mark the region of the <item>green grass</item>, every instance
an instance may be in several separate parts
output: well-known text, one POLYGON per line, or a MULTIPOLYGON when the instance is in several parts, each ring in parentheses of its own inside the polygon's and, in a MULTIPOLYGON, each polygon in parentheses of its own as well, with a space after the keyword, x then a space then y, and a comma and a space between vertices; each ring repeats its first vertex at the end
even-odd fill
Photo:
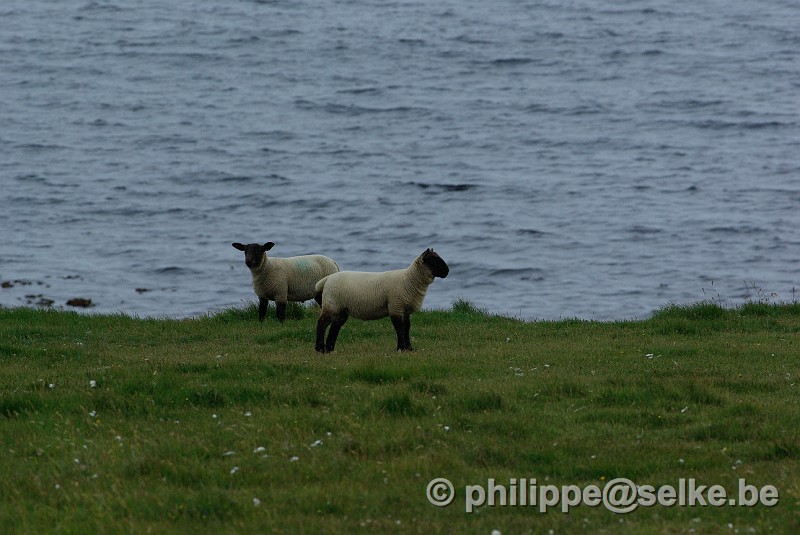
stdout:
POLYGON ((335 353, 321 356, 314 351, 315 308, 293 307, 283 326, 271 317, 261 325, 254 306, 191 320, 160 320, 27 309, 0 309, 0 525, 3 533, 354 533, 549 533, 800 533, 800 306, 755 303, 731 310, 711 304, 663 308, 647 321, 613 322, 578 321, 524 322, 488 314, 460 301, 449 311, 428 311, 414 315, 412 335, 416 352, 398 354, 390 321, 348 322, 341 332, 335 353), (464 512, 466 486, 487 484, 489 477, 508 487, 511 478, 536 478, 540 485, 600 485, 621 476, 640 484, 677 486, 680 478, 695 478, 700 485, 721 485, 734 494, 740 477, 755 486, 775 485, 781 498, 776 507, 648 507, 623 516, 599 507, 578 506, 565 515, 556 506, 544 514, 531 507, 480 507, 472 515, 464 512), (451 506, 437 509, 426 500, 426 485, 437 476, 453 481, 457 497, 451 506))

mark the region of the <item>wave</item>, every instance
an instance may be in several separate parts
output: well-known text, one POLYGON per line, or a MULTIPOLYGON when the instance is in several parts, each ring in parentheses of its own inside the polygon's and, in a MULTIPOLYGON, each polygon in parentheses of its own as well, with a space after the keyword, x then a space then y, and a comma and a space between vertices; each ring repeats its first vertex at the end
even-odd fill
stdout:
POLYGON ((635 225, 627 229, 630 233, 637 235, 649 235, 662 233, 664 230, 660 228, 650 227, 642 225, 635 225))
POLYGON ((502 67, 524 65, 532 63, 535 61, 534 59, 525 57, 509 57, 507 58, 500 58, 492 60, 489 63, 492 65, 502 67))
POLYGON ((197 270, 176 266, 164 266, 166 267, 156 268, 149 271, 151 274, 158 275, 180 276, 193 274, 197 274, 200 272, 197 270))
POLYGON ((738 234, 747 235, 767 232, 767 230, 761 227, 746 225, 728 225, 726 226, 717 226, 707 229, 710 233, 733 234, 738 234))
POLYGON ((234 175, 224 174, 214 179, 216 182, 225 183, 240 183, 263 182, 269 182, 286 183, 290 182, 290 179, 284 176, 274 173, 266 175, 234 175))
POLYGON ((544 236, 548 234, 547 232, 541 231, 534 229, 525 228, 516 230, 517 235, 522 235, 536 237, 540 237, 544 236))
POLYGON ((373 87, 369 86, 367 87, 361 87, 337 90, 336 93, 341 94, 369 95, 379 95, 383 93, 383 89, 377 87, 373 87))
POLYGON ((719 119, 707 119, 709 120, 695 121, 688 123, 693 127, 705 130, 715 130, 740 129, 753 130, 768 129, 793 128, 797 126, 797 123, 776 121, 748 121, 742 122, 718 120, 719 119))
POLYGON ((502 277, 512 278, 525 281, 533 281, 537 282, 545 280, 545 276, 542 270, 535 268, 503 268, 499 269, 496 269, 490 272, 488 276, 491 277, 495 277, 504 278, 502 277))
POLYGON ((417 114, 424 115, 428 114, 432 111, 424 107, 402 106, 380 107, 368 107, 351 104, 325 103, 321 104, 305 99, 297 99, 294 103, 295 107, 301 110, 312 111, 322 111, 326 113, 337 115, 359 116, 369 114, 417 114))
POLYGON ((461 183, 456 184, 438 183, 431 183, 411 181, 405 183, 408 185, 412 185, 424 190, 428 190, 435 193, 454 192, 463 192, 472 190, 478 188, 479 186, 475 184, 461 183))
POLYGON ((246 137, 253 137, 261 139, 277 141, 290 141, 295 139, 298 137, 295 133, 285 130, 278 129, 276 130, 257 130, 245 131, 242 135, 246 137))
POLYGON ((67 150, 70 148, 66 146, 58 144, 36 143, 27 143, 21 144, 13 145, 13 148, 29 151, 42 152, 46 151, 67 150))

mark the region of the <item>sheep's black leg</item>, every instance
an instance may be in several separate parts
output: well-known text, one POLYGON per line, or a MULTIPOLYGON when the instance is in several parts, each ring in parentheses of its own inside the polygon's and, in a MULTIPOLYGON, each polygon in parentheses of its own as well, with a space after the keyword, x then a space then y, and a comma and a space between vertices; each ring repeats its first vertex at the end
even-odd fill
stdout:
POLYGON ((287 304, 286 302, 280 303, 281 302, 276 302, 276 311, 277 319, 281 322, 285 321, 286 313, 286 308, 287 304))
POLYGON ((410 314, 405 314, 404 319, 404 328, 405 350, 409 351, 413 351, 411 344, 410 337, 410 314))
POLYGON ((258 308, 259 321, 263 322, 264 319, 267 313, 268 305, 268 299, 259 297, 259 310, 258 308))
POLYGON ((392 324, 396 332, 397 338, 397 350, 400 351, 404 350, 406 346, 405 332, 404 318, 401 316, 391 316, 392 324))
POLYGON ((345 313, 339 313, 333 318, 327 340, 326 347, 326 352, 333 352, 335 345, 339 332, 341 328, 348 319, 348 315, 345 313))
POLYGON ((331 322, 331 317, 323 313, 318 320, 317 324, 316 339, 316 345, 315 347, 316 351, 323 353, 325 352, 325 332, 328 326, 331 322))

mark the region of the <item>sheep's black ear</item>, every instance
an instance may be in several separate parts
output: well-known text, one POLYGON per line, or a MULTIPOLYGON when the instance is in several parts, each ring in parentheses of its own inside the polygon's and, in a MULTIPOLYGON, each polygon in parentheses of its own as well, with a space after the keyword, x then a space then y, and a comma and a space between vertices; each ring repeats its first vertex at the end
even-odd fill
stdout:
POLYGON ((238 250, 243 251, 244 251, 246 247, 241 243, 235 242, 237 243, 232 243, 232 246, 238 250))
POLYGON ((262 246, 262 250, 265 251, 267 251, 273 248, 275 244, 273 243, 275 242, 267 242, 262 246))

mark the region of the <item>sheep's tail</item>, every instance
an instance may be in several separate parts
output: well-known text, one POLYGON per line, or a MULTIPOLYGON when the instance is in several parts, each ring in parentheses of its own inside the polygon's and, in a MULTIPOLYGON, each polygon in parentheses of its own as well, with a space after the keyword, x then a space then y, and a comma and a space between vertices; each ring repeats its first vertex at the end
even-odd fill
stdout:
POLYGON ((326 276, 318 281, 315 286, 315 294, 314 298, 318 305, 322 306, 322 296, 324 287, 327 280, 329 276, 326 276))

